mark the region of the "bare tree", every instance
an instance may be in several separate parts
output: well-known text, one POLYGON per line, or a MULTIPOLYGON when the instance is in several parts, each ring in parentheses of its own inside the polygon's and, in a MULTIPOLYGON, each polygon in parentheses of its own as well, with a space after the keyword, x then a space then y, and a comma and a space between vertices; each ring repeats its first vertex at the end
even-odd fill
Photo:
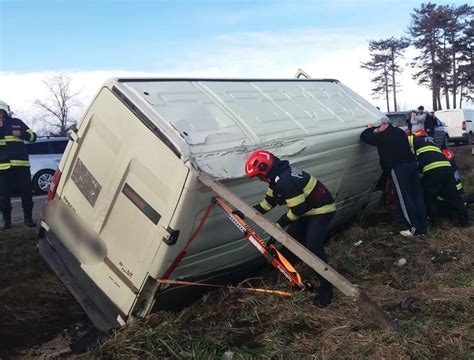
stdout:
POLYGON ((70 110, 79 105, 75 98, 80 94, 78 93, 73 93, 71 89, 71 78, 66 75, 62 74, 45 79, 43 82, 49 91, 49 96, 44 100, 35 99, 35 104, 44 111, 44 115, 43 120, 54 129, 53 133, 60 135, 65 135, 70 128, 77 123, 76 119, 72 118, 70 110))

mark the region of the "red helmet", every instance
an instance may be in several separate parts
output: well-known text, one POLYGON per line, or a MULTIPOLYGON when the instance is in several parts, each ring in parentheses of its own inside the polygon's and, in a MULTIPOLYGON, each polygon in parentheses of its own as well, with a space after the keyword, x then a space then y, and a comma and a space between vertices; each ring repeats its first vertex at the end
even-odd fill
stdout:
POLYGON ((449 149, 445 149, 442 151, 444 156, 450 161, 454 160, 455 158, 454 152, 449 149))
POLYGON ((249 155, 245 163, 245 172, 248 177, 252 177, 260 175, 266 177, 268 174, 271 166, 273 162, 273 155, 269 151, 265 150, 256 150, 249 155))
POLYGON ((428 135, 425 130, 419 129, 421 130, 416 130, 413 134, 413 135, 423 137, 427 137, 428 135))

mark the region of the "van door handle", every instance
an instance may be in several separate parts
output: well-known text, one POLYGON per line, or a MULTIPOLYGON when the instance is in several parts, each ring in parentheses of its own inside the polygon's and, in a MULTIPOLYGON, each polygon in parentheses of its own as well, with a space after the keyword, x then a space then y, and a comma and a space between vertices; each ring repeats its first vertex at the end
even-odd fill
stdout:
POLYGON ((78 134, 78 129, 76 125, 72 125, 71 127, 68 135, 69 139, 75 142, 78 142, 79 138, 78 134))
POLYGON ((162 226, 159 227, 159 232, 162 237, 162 241, 166 243, 168 245, 173 245, 177 242, 179 235, 180 231, 179 230, 175 230, 169 227, 165 228, 162 226))

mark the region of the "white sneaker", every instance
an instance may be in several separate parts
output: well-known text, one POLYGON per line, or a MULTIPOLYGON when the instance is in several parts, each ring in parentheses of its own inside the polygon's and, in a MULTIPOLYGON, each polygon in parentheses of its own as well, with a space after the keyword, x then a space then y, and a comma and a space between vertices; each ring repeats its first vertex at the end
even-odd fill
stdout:
POLYGON ((416 229, 414 228, 412 228, 407 230, 401 231, 400 230, 400 235, 407 237, 411 237, 415 236, 416 229))

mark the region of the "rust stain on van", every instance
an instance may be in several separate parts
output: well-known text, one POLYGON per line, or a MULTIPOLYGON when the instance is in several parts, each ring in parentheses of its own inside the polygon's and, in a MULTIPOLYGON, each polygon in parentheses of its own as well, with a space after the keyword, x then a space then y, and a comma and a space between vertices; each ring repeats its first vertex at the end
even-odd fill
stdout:
POLYGON ((92 206, 94 206, 101 191, 102 187, 90 172, 79 157, 74 167, 71 178, 83 195, 88 201, 92 206))

